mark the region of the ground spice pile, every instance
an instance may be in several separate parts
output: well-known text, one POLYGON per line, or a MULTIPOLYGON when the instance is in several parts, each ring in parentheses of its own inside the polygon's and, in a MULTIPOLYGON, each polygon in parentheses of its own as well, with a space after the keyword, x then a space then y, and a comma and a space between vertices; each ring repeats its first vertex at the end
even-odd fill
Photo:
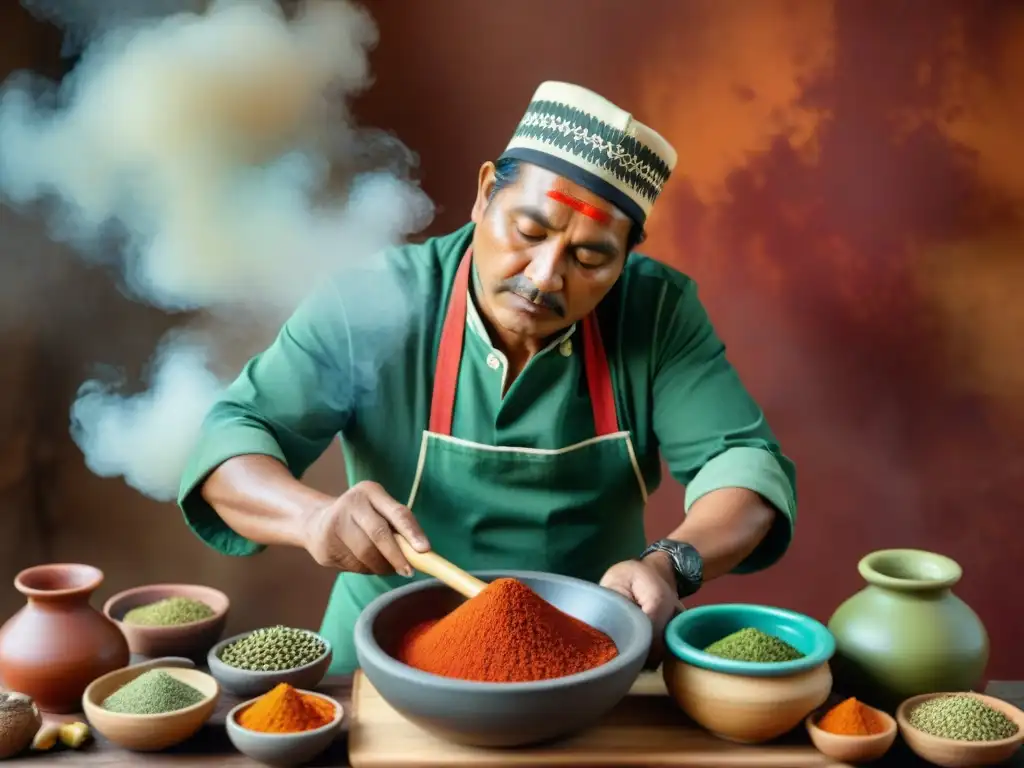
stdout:
POLYGON ((268 733, 293 733, 317 729, 331 723, 335 716, 337 706, 322 697, 302 693, 286 683, 281 683, 240 712, 235 718, 241 726, 250 730, 268 733))
POLYGON ((1014 736, 1018 731, 1018 726, 1007 716, 975 697, 964 695, 950 695, 928 699, 917 706, 908 714, 908 721, 913 727, 937 737, 966 741, 996 741, 1014 736))
POLYGON ((401 661, 420 670, 447 677, 480 682, 529 682, 561 677, 585 671, 606 663, 617 656, 616 646, 608 636, 554 607, 520 581, 506 578, 494 581, 473 599, 467 601, 442 619, 421 624, 413 628, 403 640, 398 656, 401 661))
POLYGON ((744 628, 716 641, 703 649, 707 653, 732 660, 762 663, 775 663, 795 660, 803 657, 802 653, 779 638, 754 628, 744 628))
POLYGON ((839 735, 864 736, 878 734, 886 730, 886 724, 874 709, 865 706, 855 698, 851 697, 836 705, 817 721, 817 726, 823 730, 839 735))
POLYGON ((107 697, 102 703, 102 707, 110 711, 125 714, 160 714, 180 710, 198 703, 206 698, 202 692, 159 669, 155 669, 143 673, 107 697))
POLYGON ((215 612, 209 605, 200 601, 182 597, 171 597, 131 609, 123 616, 123 622, 134 625, 153 626, 166 626, 181 625, 203 620, 214 616, 215 612))

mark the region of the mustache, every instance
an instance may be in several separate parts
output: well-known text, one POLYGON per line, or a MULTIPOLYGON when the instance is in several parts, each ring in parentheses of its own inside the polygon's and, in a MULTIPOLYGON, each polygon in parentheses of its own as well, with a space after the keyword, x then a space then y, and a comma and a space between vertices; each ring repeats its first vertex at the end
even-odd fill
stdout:
POLYGON ((498 292, 509 291, 531 302, 542 306, 554 312, 560 317, 564 317, 566 311, 564 303, 558 295, 542 292, 524 276, 518 275, 501 282, 498 287, 498 292))

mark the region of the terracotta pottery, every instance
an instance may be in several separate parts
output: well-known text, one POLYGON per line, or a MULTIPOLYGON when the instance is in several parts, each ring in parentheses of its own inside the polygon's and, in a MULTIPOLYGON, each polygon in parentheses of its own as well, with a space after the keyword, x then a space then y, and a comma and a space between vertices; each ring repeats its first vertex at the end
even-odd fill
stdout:
POLYGON ((911 698, 901 704, 897 710, 896 716, 903 739, 913 752, 927 762, 946 768, 977 768, 1005 763, 1018 751, 1024 741, 1024 712, 1006 701, 976 693, 966 693, 1002 713, 1018 726, 1017 732, 1008 738, 992 741, 966 741, 937 737, 916 728, 910 724, 909 717, 914 708, 928 700, 947 692, 940 692, 911 698))
POLYGON ((818 722, 827 710, 827 707, 808 716, 805 722, 805 727, 814 746, 824 755, 843 764, 863 764, 880 759, 892 746, 896 738, 898 730, 896 720, 889 714, 874 708, 869 708, 884 725, 884 729, 878 733, 866 735, 851 735, 831 733, 818 727, 818 722))
POLYGON ((26 605, 5 623, 0 632, 0 685, 30 695, 41 710, 53 713, 67 713, 80 711, 83 691, 97 677, 129 664, 129 651, 126 639, 114 624, 90 604, 90 597, 102 582, 104 574, 95 567, 79 564, 52 564, 32 567, 19 572, 14 585, 27 599, 26 605))
POLYGON ((718 738, 742 744, 757 744, 773 740, 790 731, 826 701, 832 689, 832 678, 828 663, 791 675, 775 677, 759 677, 729 674, 693 666, 670 655, 664 661, 662 673, 669 694, 687 716, 718 738))
POLYGON ((874 552, 859 561, 858 570, 869 585, 843 603, 827 624, 836 641, 837 651, 832 663, 836 689, 892 713, 903 699, 926 693, 970 690, 980 682, 989 658, 988 634, 977 614, 950 590, 962 577, 962 568, 950 558, 930 552, 908 549, 893 549, 874 552))
POLYGON ((199 661, 204 660, 208 651, 221 638, 230 606, 229 598, 221 591, 205 586, 189 584, 153 584, 125 590, 109 598, 103 608, 103 614, 114 622, 126 637, 132 656, 155 658, 170 656, 181 656, 199 661), (215 613, 209 618, 184 624, 164 626, 138 625, 122 621, 126 614, 133 608, 174 597, 180 597, 205 602, 215 613))
POLYGON ((182 658, 159 658, 117 670, 102 676, 91 683, 83 694, 81 705, 87 720, 94 730, 110 741, 124 749, 141 752, 161 751, 177 745, 192 737, 208 720, 215 709, 220 696, 219 686, 213 677, 196 669, 190 660, 182 658), (201 701, 185 708, 159 714, 139 715, 114 712, 105 709, 100 705, 108 696, 146 672, 154 669, 160 669, 177 680, 199 691, 204 697, 201 701))

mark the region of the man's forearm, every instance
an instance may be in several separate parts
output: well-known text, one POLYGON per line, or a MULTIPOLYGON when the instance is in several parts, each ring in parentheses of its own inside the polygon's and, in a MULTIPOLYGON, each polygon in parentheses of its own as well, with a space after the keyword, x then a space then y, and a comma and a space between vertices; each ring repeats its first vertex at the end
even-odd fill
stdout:
MULTIPOLYGON (((710 580, 729 573, 752 553, 769 532, 778 512, 757 493, 743 488, 723 488, 708 493, 692 504, 683 523, 667 535, 669 539, 688 542, 699 552, 703 561, 704 579, 710 580)), ((656 561, 658 567, 666 569, 671 580, 671 565, 662 554, 656 561)))
POLYGON ((302 533, 304 518, 311 512, 333 502, 334 498, 313 489, 296 480, 285 466, 273 457, 262 455, 243 455, 225 461, 205 480, 200 493, 230 528, 240 535, 259 544, 303 547, 302 533))

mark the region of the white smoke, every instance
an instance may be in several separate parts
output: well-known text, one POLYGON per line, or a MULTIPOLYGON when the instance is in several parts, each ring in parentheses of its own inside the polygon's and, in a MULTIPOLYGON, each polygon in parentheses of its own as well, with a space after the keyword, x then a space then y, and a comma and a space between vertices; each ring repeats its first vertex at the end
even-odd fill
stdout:
MULTIPOLYGON (((122 23, 89 42, 75 70, 57 87, 22 76, 9 81, 0 92, 0 193, 16 206, 46 200, 53 206, 52 232, 94 257, 105 258, 114 250, 130 297, 169 311, 203 310, 216 315, 225 334, 262 319, 268 341, 281 320, 326 274, 347 270, 373 279, 359 279, 359 300, 396 328, 405 316, 399 287, 376 254, 429 224, 434 208, 420 189, 404 177, 411 154, 395 140, 353 126, 344 100, 370 84, 367 50, 376 43, 377 30, 368 13, 348 2, 309 3, 290 19, 270 0, 221 0, 204 11, 122 23), (382 153, 392 165, 367 171, 360 168, 382 153)), ((109 382, 87 381, 72 409, 72 433, 91 470, 102 476, 121 476, 136 489, 159 500, 172 499, 204 414, 224 385, 211 373, 211 354, 219 339, 194 332, 168 336, 153 358, 148 392, 125 397, 109 382)), ((366 374, 387 354, 387 342, 377 338, 355 363, 366 374)))
POLYGON ((103 0, 99 3, 95 0, 22 0, 22 6, 38 18, 52 23, 61 28, 64 34, 63 52, 68 55, 78 52, 92 40, 107 30, 135 21, 166 16, 172 13, 186 11, 201 12, 208 4, 207 0, 103 0))
POLYGON ((88 468, 101 476, 122 476, 131 487, 156 498, 169 499, 176 495, 181 474, 195 438, 195 430, 220 392, 220 383, 207 366, 207 349, 201 340, 191 341, 169 335, 158 350, 149 390, 125 398, 98 381, 87 382, 81 387, 77 401, 72 406, 73 435, 84 451, 88 468))

